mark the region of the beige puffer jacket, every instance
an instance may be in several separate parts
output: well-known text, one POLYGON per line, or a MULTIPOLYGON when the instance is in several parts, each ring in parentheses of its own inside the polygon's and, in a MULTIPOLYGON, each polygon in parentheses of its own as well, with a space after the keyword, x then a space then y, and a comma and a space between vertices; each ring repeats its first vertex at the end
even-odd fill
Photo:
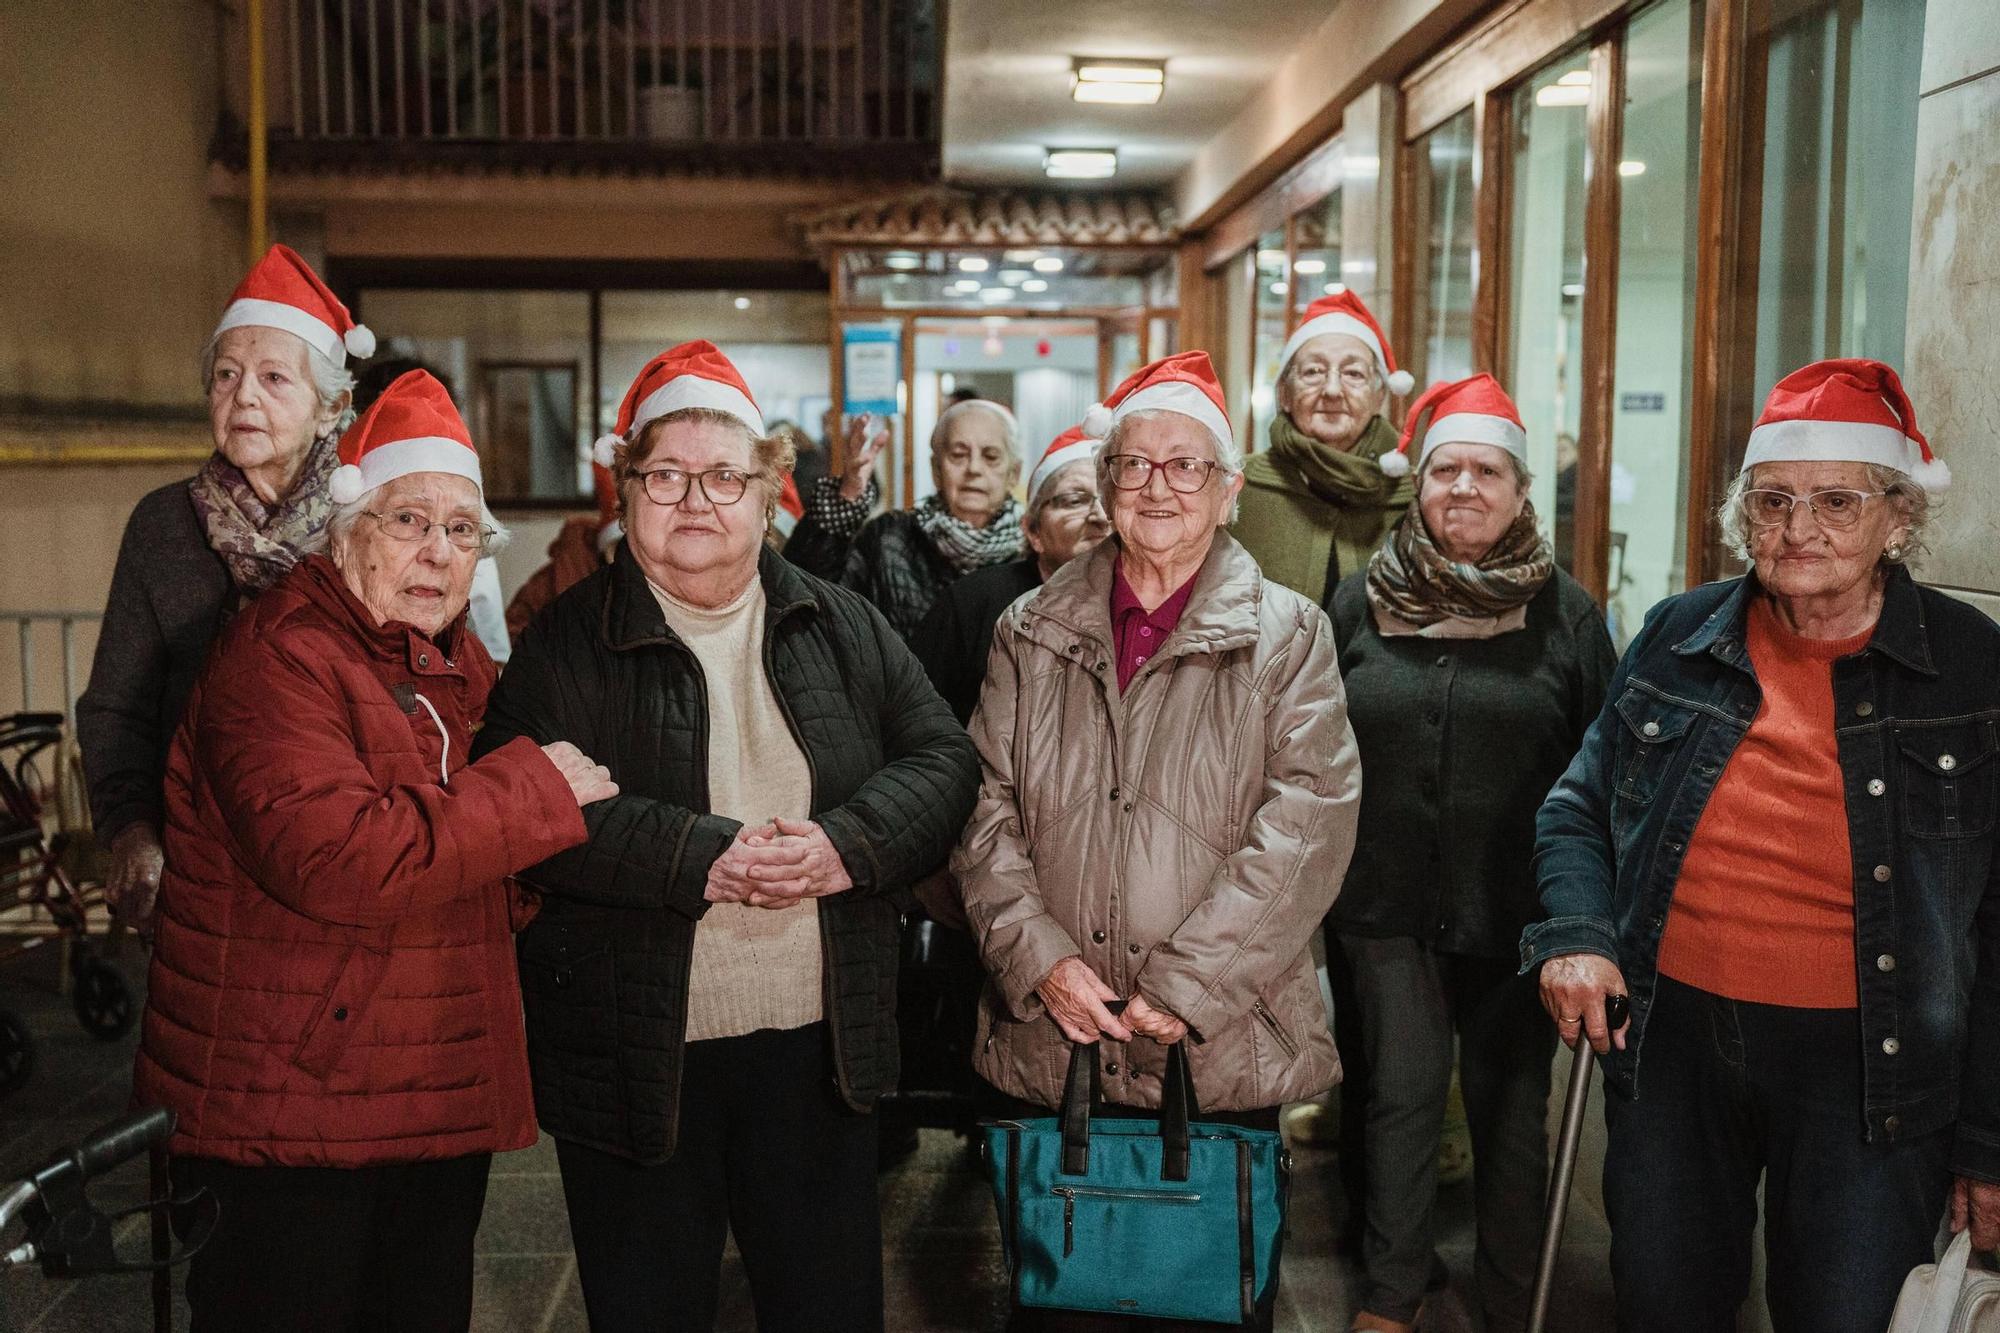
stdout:
MULTIPOLYGON (((1034 990, 1060 959, 1078 954, 1120 995, 1140 994, 1190 1025, 1189 1056, 1203 1110, 1251 1110, 1315 1095, 1340 1075, 1308 946, 1341 883, 1354 844, 1361 776, 1329 623, 1317 605, 1264 577, 1245 549, 1219 529, 1177 629, 1120 696, 1110 612, 1116 540, 1071 563, 1001 616, 972 733, 984 764, 980 798, 952 864, 989 973, 975 1046, 975 1069, 1001 1091, 1053 1107, 1060 1099, 1070 1046, 1034 990)), ((1107 1101, 1157 1106, 1164 1048, 1140 1036, 1126 1046, 1106 1040, 1100 1058, 1107 1101)))

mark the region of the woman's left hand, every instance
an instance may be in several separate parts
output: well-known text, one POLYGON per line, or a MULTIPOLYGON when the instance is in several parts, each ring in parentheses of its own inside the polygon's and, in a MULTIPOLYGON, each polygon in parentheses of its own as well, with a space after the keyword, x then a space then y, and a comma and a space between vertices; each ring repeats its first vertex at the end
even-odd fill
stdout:
POLYGON ((775 909, 786 908, 806 899, 828 896, 851 889, 854 885, 839 854, 820 825, 810 820, 774 819, 769 836, 753 835, 744 842, 748 863, 746 877, 757 886, 744 900, 754 906, 775 909))
POLYGON ((1135 994, 1128 1002, 1122 1014, 1123 1021, 1137 1034, 1146 1036, 1163 1045, 1171 1045, 1185 1038, 1188 1031, 1187 1025, 1171 1014, 1151 1006, 1142 995, 1135 994))
POLYGON ((1955 1180, 1950 1207, 1951 1230, 1955 1233, 1971 1226, 1973 1250, 1984 1252, 2000 1251, 2000 1184, 1961 1176, 1955 1180))

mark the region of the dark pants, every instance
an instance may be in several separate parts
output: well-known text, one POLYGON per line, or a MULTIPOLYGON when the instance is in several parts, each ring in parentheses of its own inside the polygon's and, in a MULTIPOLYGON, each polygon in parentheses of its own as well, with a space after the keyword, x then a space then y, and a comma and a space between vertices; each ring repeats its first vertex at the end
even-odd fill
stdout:
POLYGON ((1338 1099, 1340 1115, 1336 1162, 1347 1212, 1339 1221, 1338 1242, 1341 1249, 1357 1253, 1363 1240, 1366 1193, 1366 1132, 1367 1100, 1371 1082, 1355 975, 1331 925, 1324 927, 1326 967, 1333 1006, 1332 1029, 1342 1068, 1342 1080, 1332 1095, 1338 1099))
POLYGON ((1778 1333, 1877 1333, 1887 1325, 1902 1280, 1913 1265, 1928 1262, 1950 1185, 1948 1129, 1893 1143, 1864 1143, 1859 1011, 1796 1009, 1728 1000, 1661 976, 1645 1034, 1637 1102, 1608 1097, 1604 1195, 1612 1231, 1612 1268, 1621 1328, 1628 1332, 1730 1333, 1749 1286, 1757 1185, 1764 1180, 1768 1307, 1778 1333))
POLYGON ((491 1156, 480 1154, 437 1161, 350 1169, 240 1166, 203 1158, 175 1158, 169 1170, 177 1197, 206 1186, 220 1205, 216 1230, 189 1265, 186 1287, 192 1333, 445 1333, 469 1328, 472 1304, 473 1245, 483 1207, 491 1156))
POLYGON ((883 1325, 882 1237, 875 1179, 876 1119, 846 1107, 834 1085, 829 1030, 822 1024, 691 1043, 685 1053, 676 1152, 667 1163, 648 1166, 561 1139, 557 1150, 583 1295, 593 1333, 631 1333, 714 1329, 724 1240, 732 1231, 748 1278, 760 1333, 872 1333, 883 1325))
POLYGON ((1517 1329, 1525 1323, 1535 1270, 1548 1173, 1546 1118, 1555 1034, 1538 1001, 1535 982, 1517 975, 1513 961, 1444 954, 1413 938, 1378 939, 1343 934, 1337 938, 1353 978, 1370 1081, 1366 1135, 1367 1187, 1363 1308, 1393 1320, 1413 1320, 1433 1275, 1438 1152, 1451 1080, 1455 1035, 1461 1086, 1473 1148, 1476 1237, 1474 1279, 1489 1330, 1517 1329))

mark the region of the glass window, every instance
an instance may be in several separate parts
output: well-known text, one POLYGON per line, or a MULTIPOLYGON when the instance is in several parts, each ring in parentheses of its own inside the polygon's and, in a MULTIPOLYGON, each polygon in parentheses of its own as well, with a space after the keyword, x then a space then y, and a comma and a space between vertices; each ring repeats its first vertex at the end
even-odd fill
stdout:
POLYGON ((1526 427, 1534 504, 1552 538, 1558 563, 1570 567, 1574 549, 1573 517, 1577 471, 1577 435, 1581 411, 1585 209, 1587 181, 1587 110, 1591 92, 1587 50, 1544 65, 1514 93, 1512 110, 1510 256, 1507 289, 1512 326, 1508 331, 1509 369, 1505 379, 1526 427))
POLYGON ((817 440, 831 399, 827 342, 828 300, 825 291, 606 291, 601 295, 602 349, 600 421, 610 430, 628 386, 650 358, 672 345, 697 338, 714 342, 737 366, 768 424, 791 421, 817 440))
POLYGON ((1900 366, 1903 362, 1916 129, 1925 11, 1924 0, 1815 0, 1783 7, 1784 20, 1768 31, 1755 382, 1758 402, 1783 375, 1810 361, 1831 356, 1868 356, 1900 366))
POLYGON ((1614 642, 1621 652, 1653 604, 1686 586, 1687 424, 1697 240, 1696 219, 1701 81, 1699 54, 1704 21, 1700 0, 1666 0, 1633 18, 1626 39, 1627 98, 1620 175, 1619 259, 1611 461, 1607 615, 1614 642))
POLYGON ((1253 376, 1248 354, 1251 345, 1255 310, 1256 258, 1254 250, 1244 250, 1212 274, 1221 289, 1216 304, 1221 314, 1221 353, 1217 361, 1231 420, 1244 438, 1249 435, 1253 376))
POLYGON ((1294 218, 1295 321, 1313 301, 1345 290, 1341 277, 1341 193, 1337 188, 1324 201, 1305 210, 1294 218))
POLYGON ((1420 356, 1419 383, 1425 384, 1468 376, 1472 370, 1471 341, 1476 235, 1473 162, 1474 144, 1473 110, 1469 107, 1414 143, 1421 179, 1417 193, 1417 230, 1425 239, 1417 267, 1412 345, 1420 356))
POLYGON ((1284 230, 1278 229, 1261 236, 1255 254, 1254 323, 1251 380, 1251 415, 1249 449, 1254 451, 1263 449, 1275 406, 1275 384, 1279 368, 1278 360, 1289 331, 1289 274, 1284 230))

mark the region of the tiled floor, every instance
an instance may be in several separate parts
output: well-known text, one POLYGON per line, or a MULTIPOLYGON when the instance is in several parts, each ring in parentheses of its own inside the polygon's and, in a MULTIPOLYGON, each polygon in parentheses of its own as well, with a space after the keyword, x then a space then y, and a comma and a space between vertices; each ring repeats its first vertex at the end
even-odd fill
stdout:
MULTIPOLYGON (((927 1130, 919 1153, 882 1176, 890 1330, 998 1331, 1005 1323, 1004 1275, 990 1194, 958 1140, 927 1130)), ((547 1142, 496 1161, 478 1246, 475 1329, 494 1333, 548 1333, 586 1329, 553 1150, 547 1142)), ((25 1016, 38 1037, 38 1066, 28 1085, 0 1102, 0 1181, 18 1176, 124 1108, 133 1041, 102 1045, 81 1034, 65 1001, 46 986, 53 950, 0 970, 0 1002, 25 1016)), ((1335 1254, 1332 1239, 1341 1203, 1330 1154, 1299 1151, 1277 1326, 1288 1333, 1347 1329, 1358 1279, 1352 1259, 1335 1254)), ((0 1288, 0 1333, 141 1333, 151 1327, 147 1278, 125 1276, 56 1283, 32 1272, 13 1274, 0 1288)), ((1607 1235, 1596 1190, 1602 1122, 1592 1115, 1570 1223, 1552 1328, 1570 1333, 1610 1330, 1607 1235)), ((1426 1333, 1467 1333, 1478 1326, 1466 1307, 1472 1242, 1469 1185, 1445 1188, 1439 1201, 1440 1251, 1453 1273, 1453 1287, 1434 1302, 1423 1324, 1426 1333)), ((727 1265, 721 1330, 754 1330, 747 1285, 732 1257, 727 1265)), ((144 1165, 134 1164, 109 1177, 96 1191, 101 1207, 128 1206, 144 1191, 144 1165)), ((143 1227, 136 1219, 125 1223, 120 1238, 133 1254, 144 1249, 143 1227)), ((1557 1089, 1567 1061, 1558 1059, 1557 1089)))

